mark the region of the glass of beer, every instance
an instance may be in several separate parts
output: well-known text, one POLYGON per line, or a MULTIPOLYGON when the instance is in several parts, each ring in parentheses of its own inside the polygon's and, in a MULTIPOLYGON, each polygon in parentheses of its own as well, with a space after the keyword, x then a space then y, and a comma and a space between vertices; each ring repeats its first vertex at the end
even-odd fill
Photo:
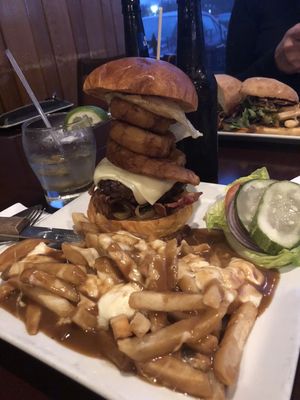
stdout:
POLYGON ((58 209, 77 197, 91 186, 94 172, 96 157, 96 144, 93 130, 89 123, 88 118, 84 117, 77 121, 66 125, 65 120, 67 113, 58 113, 47 115, 52 128, 46 128, 41 118, 38 117, 24 123, 22 127, 22 139, 24 151, 31 167, 40 182, 43 189, 47 203, 52 207, 58 209))

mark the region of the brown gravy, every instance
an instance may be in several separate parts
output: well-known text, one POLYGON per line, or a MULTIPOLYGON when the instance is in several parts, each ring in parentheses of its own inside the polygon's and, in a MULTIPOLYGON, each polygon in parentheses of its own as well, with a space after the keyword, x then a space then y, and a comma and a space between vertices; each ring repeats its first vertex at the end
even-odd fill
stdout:
MULTIPOLYGON (((41 322, 40 330, 48 336, 63 345, 75 351, 88 356, 96 358, 112 358, 106 352, 110 353, 116 350, 116 358, 120 356, 108 336, 104 337, 95 332, 85 332, 74 324, 68 324, 58 325, 56 316, 48 310, 44 310, 41 322), (104 347, 104 351, 100 352, 104 347)), ((232 256, 237 256, 229 247, 226 243, 223 234, 216 232, 209 232, 204 229, 193 229, 186 238, 189 244, 197 244, 205 242, 211 246, 211 250, 206 255, 207 259, 211 258, 212 252, 216 253, 221 261, 223 267, 225 267, 232 256)), ((259 311, 260 315, 267 307, 271 301, 279 280, 279 273, 274 270, 261 270, 266 277, 266 282, 263 288, 258 288, 264 296, 259 311)), ((0 304, 2 308, 24 321, 24 311, 25 307, 17 306, 17 300, 18 294, 14 294, 0 304)), ((125 361, 117 359, 115 363, 124 370, 130 370, 132 366, 125 361)))

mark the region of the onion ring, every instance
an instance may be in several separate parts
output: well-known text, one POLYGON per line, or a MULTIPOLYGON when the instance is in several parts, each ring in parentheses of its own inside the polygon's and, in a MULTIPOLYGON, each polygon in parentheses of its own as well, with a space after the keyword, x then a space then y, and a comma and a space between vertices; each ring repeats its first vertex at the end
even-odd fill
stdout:
POLYGON ((162 117, 142 108, 135 104, 124 100, 117 97, 114 97, 111 102, 110 107, 110 111, 113 118, 114 118, 151 131, 163 135, 167 132, 171 124, 175 123, 174 120, 162 117))
POLYGON ((164 158, 168 157, 172 149, 175 145, 175 138, 172 133, 168 133, 164 135, 158 135, 140 128, 127 124, 128 123, 113 121, 109 136, 112 139, 120 145, 136 153, 144 155, 151 157, 164 158))
POLYGON ((119 167, 134 173, 141 174, 161 179, 169 180, 184 183, 189 183, 193 185, 198 185, 200 181, 199 177, 192 171, 181 166, 176 163, 176 154, 178 154, 177 158, 182 162, 182 153, 177 149, 173 154, 171 159, 164 159, 152 158, 141 155, 131 151, 121 146, 110 138, 107 143, 106 154, 107 158, 114 164, 119 167))

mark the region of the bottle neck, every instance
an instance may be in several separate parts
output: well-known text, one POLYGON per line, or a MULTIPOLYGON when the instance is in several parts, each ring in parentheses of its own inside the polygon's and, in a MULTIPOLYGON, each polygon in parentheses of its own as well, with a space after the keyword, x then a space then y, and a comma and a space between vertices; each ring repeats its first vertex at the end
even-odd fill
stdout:
POLYGON ((122 0, 122 6, 124 26, 125 50, 127 56, 149 57, 148 47, 145 35, 141 13, 140 4, 139 0, 122 0))
POLYGON ((198 70, 198 74, 205 71, 205 47, 203 25, 201 7, 201 0, 177 0, 178 6, 178 23, 177 46, 177 66, 189 74, 195 75, 198 70))
POLYGON ((131 13, 140 12, 140 4, 139 0, 122 0, 122 11, 124 15, 131 14, 131 13))

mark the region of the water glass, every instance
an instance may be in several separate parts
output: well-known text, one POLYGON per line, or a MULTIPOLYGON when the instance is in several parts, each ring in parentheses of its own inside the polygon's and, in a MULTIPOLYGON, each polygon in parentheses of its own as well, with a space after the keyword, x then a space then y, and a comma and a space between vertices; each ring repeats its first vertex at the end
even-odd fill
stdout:
POLYGON ((67 113, 59 113, 47 115, 52 128, 46 128, 40 117, 35 118, 23 124, 22 129, 22 141, 25 154, 30 165, 42 186, 47 203, 54 208, 60 208, 77 197, 91 186, 94 172, 96 157, 96 144, 93 130, 87 118, 85 118, 70 124, 66 124, 65 120, 67 113))

